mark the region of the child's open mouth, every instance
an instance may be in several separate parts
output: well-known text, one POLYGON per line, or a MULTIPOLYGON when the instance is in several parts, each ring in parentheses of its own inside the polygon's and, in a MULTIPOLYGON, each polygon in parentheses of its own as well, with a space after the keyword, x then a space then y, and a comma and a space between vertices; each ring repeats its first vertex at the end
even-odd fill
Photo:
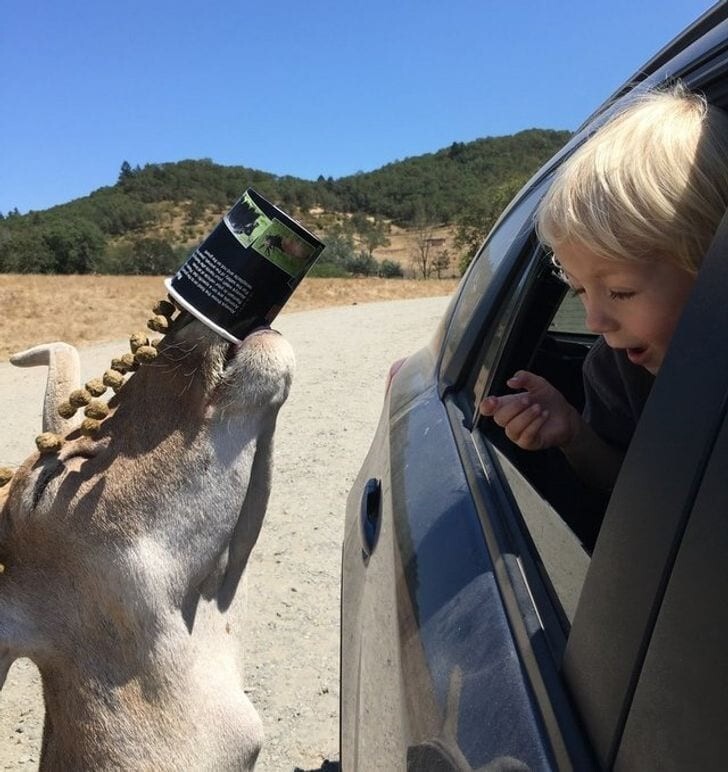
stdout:
POLYGON ((646 347, 636 347, 634 348, 627 348, 626 353, 628 358, 633 364, 640 365, 644 362, 647 351, 646 347))

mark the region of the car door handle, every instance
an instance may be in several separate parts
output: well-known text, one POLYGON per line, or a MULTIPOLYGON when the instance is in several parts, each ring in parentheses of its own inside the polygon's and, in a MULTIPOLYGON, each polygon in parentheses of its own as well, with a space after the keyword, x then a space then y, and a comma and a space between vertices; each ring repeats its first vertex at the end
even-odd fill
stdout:
POLYGON ((365 484, 362 498, 360 514, 360 525, 362 545, 362 559, 367 563, 376 545, 380 529, 381 513, 381 480, 371 477, 365 484))

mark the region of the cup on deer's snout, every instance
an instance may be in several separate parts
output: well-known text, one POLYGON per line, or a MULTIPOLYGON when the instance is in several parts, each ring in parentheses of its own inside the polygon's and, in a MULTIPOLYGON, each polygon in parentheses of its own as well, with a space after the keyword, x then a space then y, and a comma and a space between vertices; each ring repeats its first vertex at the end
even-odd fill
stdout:
POLYGON ((238 343, 254 328, 271 323, 323 250, 325 245, 299 223, 249 187, 216 227, 188 258, 174 276, 164 282, 174 302, 228 340, 238 343))

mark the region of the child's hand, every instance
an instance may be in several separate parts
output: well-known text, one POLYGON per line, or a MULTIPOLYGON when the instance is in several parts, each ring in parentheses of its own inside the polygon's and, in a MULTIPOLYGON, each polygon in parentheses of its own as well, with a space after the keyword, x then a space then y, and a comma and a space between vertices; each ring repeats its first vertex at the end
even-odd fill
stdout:
POLYGON ((480 412, 485 416, 492 417, 497 424, 505 429, 506 436, 524 450, 537 450, 552 447, 563 447, 574 441, 578 434, 583 420, 575 408, 567 402, 561 393, 543 378, 527 371, 520 371, 507 381, 508 387, 525 390, 517 394, 498 396, 488 396, 480 403, 480 412))

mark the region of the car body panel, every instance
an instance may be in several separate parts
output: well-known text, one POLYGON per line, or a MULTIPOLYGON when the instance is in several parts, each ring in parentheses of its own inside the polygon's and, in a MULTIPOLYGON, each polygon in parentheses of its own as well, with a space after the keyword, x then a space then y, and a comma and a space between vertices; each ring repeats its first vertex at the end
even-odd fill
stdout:
POLYGON ((412 756, 422 744, 437 740, 460 762, 456 769, 475 769, 496 758, 519 759, 531 769, 551 769, 549 754, 524 674, 515 652, 483 534, 460 463, 447 416, 433 383, 422 392, 422 373, 416 361, 406 363, 395 376, 388 404, 404 405, 393 414, 386 413, 369 458, 351 490, 349 512, 358 511, 367 478, 382 477, 382 524, 376 548, 366 565, 362 558, 361 534, 353 516, 347 519, 343 560, 350 566, 342 600, 342 646, 356 646, 346 654, 353 671, 342 676, 342 732, 352 739, 343 747, 354 748, 352 756, 341 758, 346 769, 386 769, 392 758, 412 756), (415 445, 425 462, 420 466, 405 463, 415 445), (367 721, 358 722, 352 706, 367 704, 367 721), (501 730, 483 732, 483 725, 501 730), (387 455, 392 475, 387 475, 387 455))

